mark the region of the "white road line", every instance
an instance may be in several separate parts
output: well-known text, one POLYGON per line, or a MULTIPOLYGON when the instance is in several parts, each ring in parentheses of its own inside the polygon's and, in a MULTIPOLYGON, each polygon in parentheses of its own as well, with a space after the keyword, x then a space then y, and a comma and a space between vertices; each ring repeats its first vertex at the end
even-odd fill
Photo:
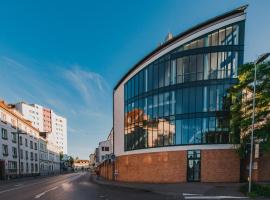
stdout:
POLYGON ((242 197, 226 196, 188 196, 183 198, 188 199, 246 199, 249 197, 242 197))
MULTIPOLYGON (((37 199, 49 192, 54 190, 58 188, 60 186, 56 186, 56 187, 50 189, 39 194, 35 196, 35 199, 37 199)), ((61 185, 63 185, 63 184, 72 182, 82 176, 82 174, 78 175, 80 176, 71 177, 71 180, 68 180, 62 183, 61 185)))
POLYGON ((44 195, 48 192, 49 192, 58 188, 58 186, 55 187, 50 189, 39 194, 35 196, 35 199, 37 199, 44 195))
POLYGON ((17 185, 13 185, 16 187, 23 185, 21 184, 15 184, 17 185))
POLYGON ((193 194, 187 193, 183 193, 183 196, 197 196, 195 195, 199 196, 203 194, 193 194))
MULTIPOLYGON (((0 194, 8 192, 15 190, 21 189, 26 187, 30 187, 29 186, 38 184, 50 182, 50 177, 48 178, 46 178, 45 181, 41 181, 37 182, 24 185, 18 186, 14 188, 9 189, 0 191, 0 194)), ((75 176, 79 176, 77 175, 72 175, 74 176, 66 177, 68 178, 66 179, 71 178, 75 176)), ((62 181, 64 180, 60 180, 58 181, 62 181)), ((57 180, 56 181, 57 183, 57 180)))

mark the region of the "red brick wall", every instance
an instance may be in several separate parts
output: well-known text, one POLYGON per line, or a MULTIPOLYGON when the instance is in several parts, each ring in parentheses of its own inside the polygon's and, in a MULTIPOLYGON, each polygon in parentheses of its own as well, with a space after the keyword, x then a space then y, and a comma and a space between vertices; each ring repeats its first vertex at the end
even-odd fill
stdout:
POLYGON ((235 150, 227 149, 229 150, 202 150, 201 153, 202 158, 201 159, 201 167, 202 165, 201 172, 201 182, 239 182, 240 180, 240 159, 235 150))
POLYGON ((258 181, 270 181, 270 153, 264 153, 262 154, 264 155, 259 158, 258 171, 258 181))
POLYGON ((164 183, 185 182, 186 180, 187 163, 186 162, 186 151, 175 151, 173 152, 167 152, 151 153, 139 154, 124 156, 117 157, 116 165, 116 169, 118 173, 116 180, 120 181, 135 182, 141 182, 164 183))
POLYGON ((106 161, 107 162, 103 162, 101 165, 100 164, 98 168, 100 173, 100 176, 108 180, 112 180, 113 174, 113 164, 110 162, 106 161))

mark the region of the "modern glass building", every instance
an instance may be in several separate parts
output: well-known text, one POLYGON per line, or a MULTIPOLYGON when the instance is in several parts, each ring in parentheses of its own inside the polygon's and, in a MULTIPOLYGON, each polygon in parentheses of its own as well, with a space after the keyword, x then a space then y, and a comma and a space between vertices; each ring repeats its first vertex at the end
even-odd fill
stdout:
MULTIPOLYGON (((238 66, 243 64, 244 48, 245 13, 246 5, 234 10, 209 20, 167 40, 160 46, 136 64, 119 82, 114 89, 114 152, 118 159, 119 180, 132 181, 148 181, 154 177, 141 178, 131 174, 133 170, 127 169, 130 164, 125 164, 126 168, 123 168, 120 173, 122 160, 134 156, 141 157, 142 161, 147 158, 151 160, 151 164, 156 158, 154 153, 162 153, 159 158, 163 159, 165 153, 178 152, 184 156, 183 166, 186 170, 184 179, 190 181, 208 181, 207 177, 203 177, 202 165, 204 158, 209 151, 225 154, 229 152, 228 158, 232 157, 238 163, 236 155, 231 156, 232 152, 229 133, 229 112, 227 100, 227 89, 237 82, 237 74, 238 66)), ((139 168, 144 175, 145 168, 150 166, 140 164, 139 168)), ((233 177, 223 181, 234 181, 239 177, 233 177)), ((180 176, 179 180, 165 181, 170 182, 184 181, 180 176)), ((167 167, 173 164, 169 157, 167 167)), ((162 164, 156 169, 162 172, 162 164)), ((157 182, 163 182, 161 177, 157 182)))

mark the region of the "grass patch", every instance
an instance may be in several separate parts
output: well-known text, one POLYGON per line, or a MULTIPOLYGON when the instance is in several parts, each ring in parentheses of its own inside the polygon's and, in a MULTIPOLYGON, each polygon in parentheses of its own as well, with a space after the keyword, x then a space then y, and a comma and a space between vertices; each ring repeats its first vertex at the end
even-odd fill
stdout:
POLYGON ((248 191, 248 184, 246 184, 240 188, 240 191, 245 194, 251 198, 261 197, 265 197, 270 198, 270 185, 264 184, 260 184, 252 183, 252 189, 250 193, 248 191))

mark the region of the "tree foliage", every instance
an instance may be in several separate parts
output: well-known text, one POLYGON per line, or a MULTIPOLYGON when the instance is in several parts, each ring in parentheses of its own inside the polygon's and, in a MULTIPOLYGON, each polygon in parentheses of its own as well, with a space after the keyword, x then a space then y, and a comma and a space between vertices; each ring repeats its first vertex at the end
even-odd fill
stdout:
MULTIPOLYGON (((252 123, 252 100, 254 81, 254 63, 248 63, 243 65, 239 69, 239 80, 237 84, 230 88, 229 94, 229 98, 231 102, 230 107, 230 116, 231 120, 230 125, 231 128, 230 133, 231 142, 235 144, 240 144, 238 149, 240 156, 244 157, 247 151, 248 144, 250 144, 250 139, 252 123)), ((261 64, 257 66, 257 72, 256 93, 255 97, 256 101, 255 112, 255 122, 254 137, 256 142, 259 142, 261 147, 265 150, 269 149, 270 145, 270 62, 266 62, 261 64)))

